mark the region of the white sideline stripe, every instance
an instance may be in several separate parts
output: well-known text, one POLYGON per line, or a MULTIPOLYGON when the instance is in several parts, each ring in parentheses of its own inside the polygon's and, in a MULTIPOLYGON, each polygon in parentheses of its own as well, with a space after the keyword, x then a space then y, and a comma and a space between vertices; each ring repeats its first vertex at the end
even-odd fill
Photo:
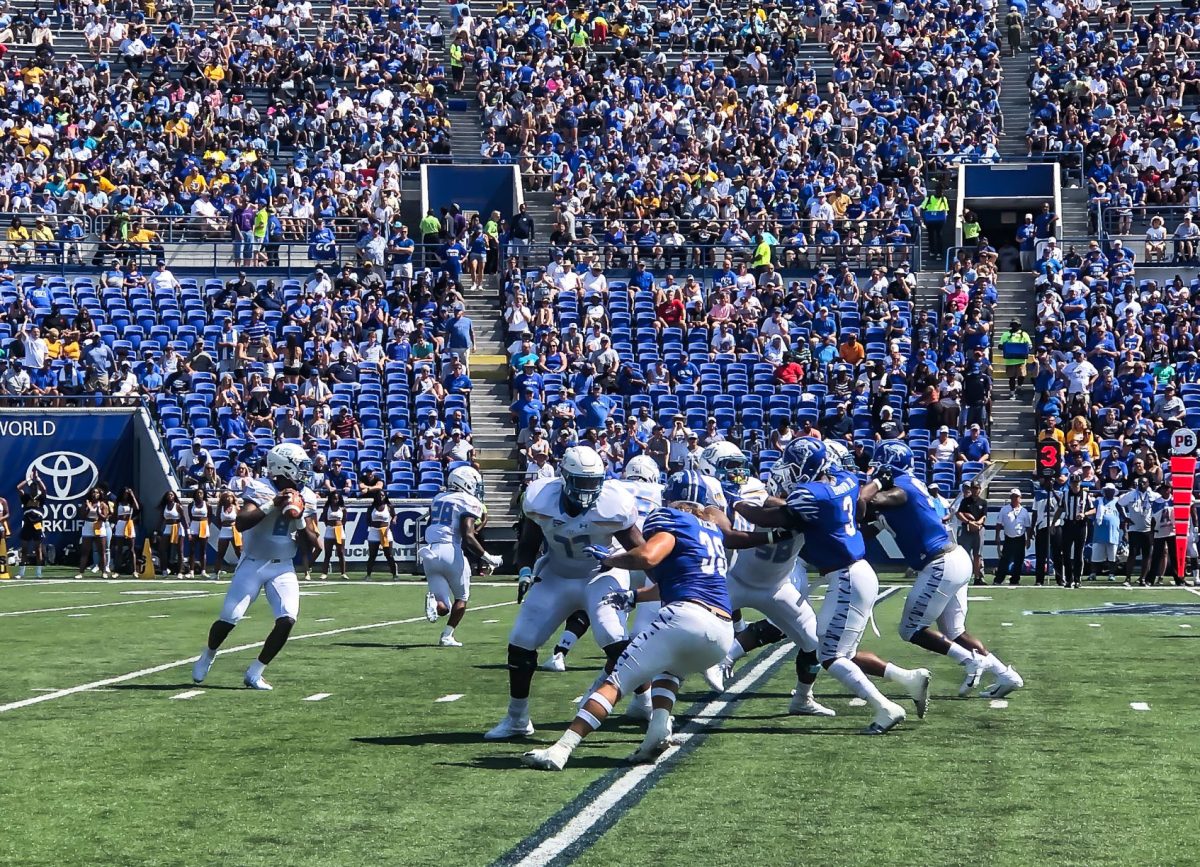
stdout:
POLYGON ((1089 623, 1088 626, 1092 628, 1100 628, 1102 624, 1098 623, 1089 623))
POLYGON ((317 702, 329 697, 332 694, 328 693, 317 693, 304 698, 303 701, 310 702, 317 702))
MULTIPOLYGON (((0 714, 48 701, 136 679, 194 663, 199 657, 193 656, 124 674, 56 691, 31 698, 0 705, 0 714)), ((426 621, 423 615, 418 617, 380 622, 317 632, 291 637, 290 642, 349 633, 426 621)), ((255 642, 219 650, 218 655, 232 654, 261 647, 264 642, 255 642)), ((475 611, 516 605, 515 600, 478 607, 475 611)))
POLYGON ((968 596, 968 601, 972 602, 993 601, 993 597, 989 596, 968 596))
POLYGON ((179 693, 170 697, 171 700, 185 700, 193 698, 203 694, 204 690, 199 689, 195 689, 179 693))
POLYGON ((498 623, 499 621, 495 619, 490 619, 482 621, 483 624, 491 624, 498 623))
POLYGON ((1200 596, 1200 590, 1190 587, 1184 587, 1183 589, 1188 590, 1186 591, 1195 595, 1200 596))
POLYGON ((161 614, 156 615, 150 615, 149 618, 154 619, 169 618, 171 615, 161 614))
POLYGON ((712 725, 716 716, 727 708, 731 699, 752 688, 784 656, 793 649, 794 644, 787 642, 756 664, 718 697, 705 704, 682 732, 673 739, 674 745, 664 752, 656 764, 639 765, 618 776, 611 785, 602 791, 557 833, 547 839, 517 863, 516 867, 544 867, 583 835, 661 764, 671 759, 685 743, 712 725))
POLYGON ((1003 709, 1008 707, 1008 701, 1003 699, 992 700, 989 704, 989 707, 993 709, 1003 709))
POLYGON ((315 623, 330 622, 335 619, 331 617, 325 617, 327 618, 322 618, 314 620, 315 623))
POLYGON ((147 599, 127 600, 115 602, 99 603, 84 605, 47 608, 7 612, 0 612, 0 617, 6 617, 45 613, 52 613, 121 606, 203 598, 221 594, 197 592, 187 596, 156 597, 147 599))
POLYGON ((1138 711, 1150 711, 1150 705, 1145 702, 1131 702, 1130 705, 1131 709, 1138 711))
POLYGON ((76 613, 66 615, 70 618, 75 618, 91 616, 90 613, 76 613))
POLYGON ((464 697, 464 694, 448 694, 433 700, 437 703, 447 703, 456 701, 464 697))

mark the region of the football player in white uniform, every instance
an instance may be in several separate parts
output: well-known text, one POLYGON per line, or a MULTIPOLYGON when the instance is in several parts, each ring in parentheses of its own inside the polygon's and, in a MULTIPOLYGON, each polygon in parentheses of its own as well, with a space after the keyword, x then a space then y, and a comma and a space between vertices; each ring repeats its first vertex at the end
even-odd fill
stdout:
POLYGON ((425 531, 425 544, 417 551, 417 559, 425 574, 428 588, 426 599, 426 616, 431 623, 448 614, 447 624, 438 640, 441 647, 462 647, 453 635, 465 613, 469 597, 471 569, 465 555, 471 556, 494 568, 502 562, 501 558, 487 553, 476 537, 476 525, 485 512, 480 497, 483 479, 474 467, 464 466, 451 471, 446 481, 446 490, 435 497, 431 503, 429 523, 425 531))
POLYGON ((531 736, 534 730, 528 711, 528 699, 539 649, 572 612, 582 609, 588 613, 595 639, 608 658, 607 672, 628 644, 624 613, 603 602, 607 594, 629 589, 629 573, 622 569, 599 571, 587 548, 611 545, 614 539, 627 551, 642 544, 636 501, 625 489, 605 481, 605 466, 599 455, 586 445, 568 448, 559 466, 561 477, 535 480, 527 489, 523 505, 526 520, 516 553, 520 584, 527 589, 509 638, 508 655, 510 698, 507 716, 484 736, 489 740, 531 736), (545 555, 537 556, 544 545, 545 555))
MULTIPOLYGON (((811 688, 821 668, 818 657, 817 617, 808 601, 792 580, 804 536, 797 533, 773 544, 738 553, 728 570, 730 603, 737 609, 745 606, 761 612, 767 619, 751 625, 741 633, 723 662, 704 672, 706 682, 718 690, 724 687, 724 676, 745 652, 786 636, 799 648, 796 659, 797 685, 788 710, 793 715, 835 716, 835 712, 815 701, 811 688)), ((761 507, 766 501, 769 489, 752 476, 749 462, 741 450, 729 443, 720 443, 707 447, 701 459, 701 468, 720 482, 727 498, 734 502, 745 501, 761 507)), ((739 514, 734 524, 739 529, 758 529, 739 514)), ((771 484, 778 486, 779 480, 772 475, 771 484)))
POLYGON ((312 475, 311 461, 302 447, 292 443, 282 443, 273 447, 266 455, 266 479, 252 479, 242 491, 244 504, 236 519, 236 526, 243 539, 242 555, 233 573, 220 616, 210 627, 207 643, 193 667, 193 681, 199 683, 205 679, 221 645, 255 599, 264 589, 274 615, 274 625, 258 657, 245 672, 244 685, 259 690, 271 690, 271 686, 263 677, 264 670, 286 643, 299 613, 299 585, 293 561, 297 555, 320 551, 321 543, 316 524, 317 502, 314 493, 306 487, 312 475))
MULTIPOLYGON (((639 530, 647 515, 661 505, 662 492, 661 475, 658 465, 651 457, 639 455, 630 459, 624 468, 622 480, 614 483, 624 487, 635 497, 639 515, 639 530)), ((566 671, 566 655, 574 645, 588 630, 590 623, 587 613, 581 610, 575 612, 569 617, 552 654, 539 666, 541 670, 560 672, 566 671)), ((657 611, 657 603, 651 602, 636 611, 633 627, 629 629, 629 634, 634 636, 650 623, 657 611)), ((636 574, 631 578, 635 587, 642 586, 636 574)), ((630 707, 635 715, 641 710, 635 698, 636 709, 630 707)))

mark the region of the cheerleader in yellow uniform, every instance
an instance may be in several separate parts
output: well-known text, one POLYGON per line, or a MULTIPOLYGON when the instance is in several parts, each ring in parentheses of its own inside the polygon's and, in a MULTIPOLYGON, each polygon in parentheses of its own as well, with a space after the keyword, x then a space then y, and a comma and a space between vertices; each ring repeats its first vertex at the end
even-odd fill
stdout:
POLYGON ((182 579, 185 561, 183 553, 184 539, 186 532, 186 515, 185 510, 174 491, 168 491, 160 502, 159 509, 160 521, 158 539, 160 570, 164 576, 169 575, 173 553, 178 565, 177 577, 182 579))
POLYGON ((216 577, 219 581, 223 576, 222 568, 226 561, 227 550, 232 544, 236 558, 240 559, 242 551, 242 544, 241 535, 235 525, 238 510, 237 497, 230 491, 226 491, 219 496, 216 511, 216 519, 219 529, 218 534, 216 563, 216 577))
POLYGON ((205 498, 203 490, 198 487, 193 491, 192 498, 187 505, 188 546, 189 552, 187 578, 196 578, 196 567, 199 566, 199 577, 205 579, 209 577, 207 573, 208 543, 210 535, 211 509, 205 498))
POLYGON ((81 509, 83 513, 83 524, 80 547, 80 567, 75 579, 82 579, 91 561, 93 549, 97 551, 100 561, 101 577, 106 579, 113 577, 110 572, 106 540, 110 529, 109 521, 110 508, 100 488, 96 487, 89 492, 86 500, 81 509))
POLYGON ((115 532, 112 541, 112 562, 115 574, 116 563, 120 562, 118 555, 118 550, 127 549, 132 577, 137 577, 138 572, 136 536, 136 526, 140 511, 140 505, 132 488, 126 487, 120 496, 116 505, 116 519, 115 532))
POLYGON ((347 580, 345 527, 346 511, 345 502, 340 492, 336 491, 331 491, 322 510, 321 521, 325 527, 324 534, 325 550, 323 567, 320 579, 325 581, 328 577, 332 553, 336 548, 342 580, 347 580))
POLYGON ((395 516, 394 511, 384 492, 380 491, 374 495, 369 518, 368 541, 368 559, 366 569, 366 579, 371 579, 375 560, 381 548, 387 560, 391 577, 395 580, 397 572, 393 551, 392 536, 392 526, 395 516))

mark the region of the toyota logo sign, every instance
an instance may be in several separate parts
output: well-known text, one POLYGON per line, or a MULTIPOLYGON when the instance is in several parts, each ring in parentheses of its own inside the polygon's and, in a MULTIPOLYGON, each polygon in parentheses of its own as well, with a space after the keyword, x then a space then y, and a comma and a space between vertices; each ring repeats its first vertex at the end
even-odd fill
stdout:
POLYGON ((41 455, 30 464, 27 473, 27 478, 35 470, 41 475, 47 486, 47 498, 66 501, 82 498, 96 483, 99 477, 98 470, 94 462, 85 456, 73 452, 59 451, 41 455))

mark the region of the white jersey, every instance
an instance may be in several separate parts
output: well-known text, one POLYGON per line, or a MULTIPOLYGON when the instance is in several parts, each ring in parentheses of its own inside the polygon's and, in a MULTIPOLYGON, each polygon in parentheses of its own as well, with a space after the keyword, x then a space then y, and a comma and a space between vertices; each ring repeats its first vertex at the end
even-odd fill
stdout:
POLYGON ((635 499, 638 515, 636 526, 641 529, 647 516, 653 511, 662 506, 663 487, 661 484, 630 480, 614 480, 608 483, 617 486, 626 491, 635 499))
MULTIPOLYGON (((280 510, 243 532, 243 559, 291 561, 297 555, 297 544, 294 535, 298 521, 285 517, 280 510)), ((246 502, 253 503, 261 509, 268 507, 278 492, 270 481, 263 479, 252 479, 244 489, 242 495, 246 502)), ((317 499, 311 490, 304 488, 301 492, 305 506, 302 518, 315 517, 317 513, 317 499)))
POLYGON ((598 499, 590 510, 573 517, 563 510, 562 478, 537 479, 527 488, 524 504, 524 515, 539 526, 543 533, 547 553, 544 559, 553 573, 566 578, 589 579, 596 575, 596 561, 583 551, 590 545, 611 545, 615 534, 637 525, 639 518, 637 504, 632 495, 613 480, 605 481, 598 499))
POLYGON ((478 520, 483 517, 483 504, 474 496, 460 491, 450 490, 438 494, 431 503, 429 522, 425 532, 425 544, 430 545, 449 543, 459 548, 462 544, 461 520, 464 515, 468 515, 478 520))

